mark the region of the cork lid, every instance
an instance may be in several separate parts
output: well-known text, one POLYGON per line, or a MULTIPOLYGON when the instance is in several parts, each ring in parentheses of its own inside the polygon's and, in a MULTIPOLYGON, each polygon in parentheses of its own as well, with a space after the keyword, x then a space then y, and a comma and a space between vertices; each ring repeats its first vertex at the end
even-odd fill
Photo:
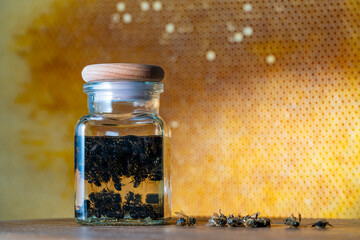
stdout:
POLYGON ((82 71, 82 77, 85 82, 111 81, 119 81, 123 80, 127 81, 160 82, 164 77, 164 73, 163 69, 159 66, 153 65, 140 64, 126 63, 108 63, 104 64, 95 64, 86 66, 82 71))

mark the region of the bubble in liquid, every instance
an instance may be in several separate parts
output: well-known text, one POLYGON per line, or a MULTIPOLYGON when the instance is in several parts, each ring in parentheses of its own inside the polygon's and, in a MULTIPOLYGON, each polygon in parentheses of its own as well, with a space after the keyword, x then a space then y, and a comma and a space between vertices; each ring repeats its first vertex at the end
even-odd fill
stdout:
POLYGON ((231 31, 235 31, 235 27, 232 22, 227 22, 226 27, 227 25, 227 30, 233 32, 231 31))
POLYGON ((144 1, 140 3, 141 10, 144 11, 148 11, 150 8, 150 4, 148 2, 144 1))
POLYGON ((170 124, 171 128, 178 128, 179 126, 179 122, 177 121, 171 121, 170 124))
POLYGON ((117 10, 117 11, 121 12, 125 11, 126 6, 124 2, 119 2, 119 4, 118 2, 116 6, 117 10))
POLYGON ((165 28, 166 32, 171 33, 173 33, 175 29, 175 27, 173 23, 168 23, 165 28))
POLYGON ((253 34, 253 30, 252 27, 248 26, 246 27, 244 27, 243 32, 244 35, 247 36, 251 36, 253 34))
POLYGON ((250 12, 252 9, 252 5, 249 3, 247 3, 243 5, 243 10, 246 12, 250 12))
POLYGON ((243 39, 243 34, 239 32, 238 32, 234 34, 233 39, 235 42, 241 42, 243 39))
POLYGON ((155 1, 152 6, 154 7, 152 8, 156 11, 161 11, 162 9, 162 2, 158 1, 155 1))
POLYGON ((123 22, 126 23, 130 23, 132 20, 132 15, 129 13, 127 13, 123 15, 123 22))
POLYGON ((275 56, 271 55, 268 55, 266 58, 266 62, 269 64, 273 64, 274 63, 276 59, 275 60, 275 56))
POLYGON ((211 61, 215 60, 216 56, 215 52, 211 50, 207 51, 206 55, 206 59, 209 61, 211 61))
POLYGON ((115 13, 111 15, 111 21, 114 23, 119 23, 120 21, 120 14, 119 13, 115 13))

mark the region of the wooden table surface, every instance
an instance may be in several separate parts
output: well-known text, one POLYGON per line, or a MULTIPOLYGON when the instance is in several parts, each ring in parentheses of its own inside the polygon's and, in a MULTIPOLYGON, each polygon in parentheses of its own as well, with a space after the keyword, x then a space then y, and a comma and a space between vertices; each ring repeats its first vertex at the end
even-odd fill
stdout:
POLYGON ((168 225, 156 226, 83 226, 75 223, 73 219, 51 219, 49 220, 31 220, 9 221, 0 221, 0 239, 99 239, 154 239, 215 239, 219 240, 228 239, 264 239, 268 240, 275 239, 285 239, 289 240, 304 239, 308 240, 315 239, 324 239, 328 240, 343 239, 360 239, 360 220, 329 220, 335 227, 322 230, 318 230, 304 225, 315 221, 313 220, 305 219, 302 226, 298 229, 286 229, 280 220, 273 220, 272 228, 253 229, 224 227, 222 228, 205 226, 205 221, 200 222, 197 226, 189 227, 177 227, 173 222, 168 225))

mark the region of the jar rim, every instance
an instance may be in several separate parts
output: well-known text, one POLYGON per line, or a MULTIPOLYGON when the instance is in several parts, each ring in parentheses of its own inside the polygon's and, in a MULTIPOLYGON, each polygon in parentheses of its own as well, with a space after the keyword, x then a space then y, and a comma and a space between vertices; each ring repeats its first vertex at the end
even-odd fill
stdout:
POLYGON ((147 91, 151 92, 162 93, 164 90, 163 84, 158 82, 134 81, 118 80, 120 81, 97 81, 85 83, 83 87, 84 92, 87 93, 95 92, 100 91, 119 91, 126 90, 128 93, 142 91, 147 91))

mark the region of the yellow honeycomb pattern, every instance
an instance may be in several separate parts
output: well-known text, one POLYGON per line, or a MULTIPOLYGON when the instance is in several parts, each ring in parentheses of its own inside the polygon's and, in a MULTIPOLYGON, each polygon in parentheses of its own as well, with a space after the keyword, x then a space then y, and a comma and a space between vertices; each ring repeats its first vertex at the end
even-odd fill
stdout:
MULTIPOLYGON (((207 216, 221 208, 223 213, 253 213, 257 211, 270 217, 283 217, 300 212, 305 218, 360 218, 360 2, 355 0, 342 1, 296 0, 271 1, 259 0, 187 0, 183 1, 147 0, 65 0, 43 0, 35 9, 49 3, 47 10, 34 16, 24 28, 17 30, 12 38, 11 50, 27 67, 19 70, 27 73, 22 81, 14 81, 14 116, 24 116, 15 131, 18 135, 22 157, 11 157, 14 164, 28 164, 36 170, 26 175, 40 183, 46 178, 46 194, 30 185, 20 193, 8 189, 11 198, 0 199, 2 206, 14 209, 13 217, 20 216, 27 208, 21 204, 14 208, 10 199, 17 199, 25 195, 33 199, 36 193, 43 207, 36 217, 62 216, 69 217, 72 213, 72 141, 73 127, 77 119, 86 113, 86 97, 82 92, 81 70, 85 65, 102 62, 131 62, 157 64, 166 70, 165 91, 161 98, 161 114, 172 128, 173 143, 172 148, 173 162, 172 169, 173 211, 181 210, 193 216, 207 216)), ((3 175, 11 178, 15 172, 9 168, 3 175)), ((35 216, 29 211, 27 217, 35 216)), ((5 214, 0 214, 0 218, 6 218, 5 214)), ((17 189, 14 181, 12 189, 17 189)))

